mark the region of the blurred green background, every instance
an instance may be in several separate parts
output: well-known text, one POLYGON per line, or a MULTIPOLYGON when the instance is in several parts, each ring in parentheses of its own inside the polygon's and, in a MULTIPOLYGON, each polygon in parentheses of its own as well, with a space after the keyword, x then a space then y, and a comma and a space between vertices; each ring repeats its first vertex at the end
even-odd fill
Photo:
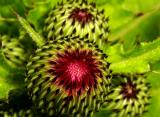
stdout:
MULTIPOLYGON (((148 79, 151 84, 151 95, 152 97, 149 108, 149 112, 144 115, 144 117, 160 117, 160 62, 160 1, 158 0, 97 0, 89 0, 96 2, 99 9, 105 9, 105 13, 106 17, 109 16, 110 22, 109 20, 110 28, 111 32, 109 38, 111 44, 104 44, 102 48, 106 53, 110 55, 108 61, 112 62, 111 68, 115 72, 121 73, 122 72, 130 72, 135 73, 147 72, 148 76, 148 79)), ((13 9, 26 19, 32 26, 35 30, 41 34, 43 27, 43 22, 47 12, 59 1, 57 0, 0 0, 0 35, 9 35, 12 37, 17 37, 19 30, 21 27, 11 9, 13 9)), ((23 87, 24 83, 24 69, 20 68, 16 68, 9 65, 4 61, 2 53, 0 56, 0 98, 6 98, 9 90, 19 87, 23 87)), ((109 112, 103 109, 101 111, 95 114, 95 117, 107 117, 109 112)))

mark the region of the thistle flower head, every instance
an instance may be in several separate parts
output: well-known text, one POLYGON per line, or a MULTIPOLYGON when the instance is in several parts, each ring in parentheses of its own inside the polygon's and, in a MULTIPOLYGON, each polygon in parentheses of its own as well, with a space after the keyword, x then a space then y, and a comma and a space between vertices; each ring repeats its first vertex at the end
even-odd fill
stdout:
POLYGON ((53 41, 54 37, 65 36, 73 34, 77 36, 84 37, 91 39, 95 41, 101 42, 102 41, 107 41, 109 30, 108 21, 109 19, 105 17, 103 13, 104 11, 102 10, 100 11, 96 9, 96 7, 95 3, 90 3, 84 0, 79 0, 75 1, 70 0, 68 1, 63 3, 63 2, 59 4, 52 10, 50 12, 47 17, 45 23, 44 32, 45 36, 47 33, 47 38, 53 41))
POLYGON ((94 111, 98 110, 106 97, 107 92, 110 85, 110 76, 109 63, 106 61, 107 55, 102 52, 95 44, 87 39, 76 37, 68 37, 57 40, 51 41, 36 51, 35 55, 31 58, 27 66, 28 70, 28 76, 26 79, 27 86, 30 93, 32 97, 32 100, 36 103, 36 107, 38 107, 43 112, 47 112, 51 116, 57 113, 60 115, 70 115, 75 117, 78 116, 89 117, 94 111))
POLYGON ((65 88, 65 89, 68 93, 68 94, 72 95, 76 94, 77 96, 77 93, 80 94, 84 91, 89 89, 90 92, 91 90, 91 89, 96 87, 97 82, 98 78, 102 76, 102 72, 100 70, 99 65, 100 61, 98 60, 94 54, 96 54, 91 50, 82 49, 78 48, 80 49, 66 50, 66 51, 62 53, 58 53, 57 56, 58 56, 55 60, 55 65, 54 63, 53 65, 51 61, 51 70, 50 68, 49 72, 54 72, 56 76, 55 81, 56 84, 65 88))
POLYGON ((75 10, 74 8, 70 14, 69 18, 75 21, 79 21, 78 22, 82 24, 80 25, 85 25, 85 23, 90 23, 88 22, 92 21, 92 17, 93 17, 91 13, 89 13, 87 9, 85 9, 75 8, 75 10))
POLYGON ((142 115, 145 111, 146 113, 149 104, 149 100, 150 96, 149 91, 150 86, 149 85, 146 81, 146 79, 144 75, 142 74, 133 74, 135 75, 129 74, 121 74, 117 75, 114 75, 113 78, 113 83, 114 85, 114 80, 119 83, 115 83, 115 84, 110 92, 108 98, 109 96, 108 103, 109 101, 107 108, 112 110, 113 112, 112 116, 114 117, 121 116, 126 116, 133 117, 142 115))

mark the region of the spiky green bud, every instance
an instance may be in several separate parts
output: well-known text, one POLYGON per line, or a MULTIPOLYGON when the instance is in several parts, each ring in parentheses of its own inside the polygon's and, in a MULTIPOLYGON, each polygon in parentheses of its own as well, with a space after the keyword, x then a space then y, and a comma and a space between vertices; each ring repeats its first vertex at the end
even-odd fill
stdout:
POLYGON ((44 31, 47 36, 48 39, 52 40, 61 36, 65 36, 73 34, 77 36, 77 35, 81 37, 85 37, 101 43, 101 41, 107 41, 109 32, 108 20, 110 20, 104 16, 104 10, 101 10, 101 11, 97 9, 95 3, 90 3, 86 1, 88 0, 75 0, 77 1, 72 0, 68 0, 68 1, 63 3, 63 2, 59 4, 52 10, 50 12, 48 15, 48 18, 46 18, 44 31))
POLYGON ((48 116, 54 116, 52 115, 61 116, 82 117, 87 117, 91 116, 94 112, 99 110, 105 99, 106 101, 106 96, 108 92, 110 84, 111 72, 109 69, 110 64, 106 61, 107 55, 103 53, 103 51, 99 49, 97 45, 88 39, 76 37, 65 37, 55 40, 50 41, 40 48, 36 50, 35 54, 31 57, 28 63, 27 67, 28 71, 26 81, 27 87, 32 98, 33 103, 35 104, 36 108, 40 109, 40 111, 48 114, 48 116))
POLYGON ((112 117, 134 117, 141 116, 145 111, 146 113, 149 103, 149 97, 150 99, 149 89, 150 87, 148 82, 147 84, 146 78, 147 77, 142 74, 133 74, 135 75, 129 74, 121 74, 117 75, 114 75, 113 78, 113 86, 108 96, 109 99, 106 101, 108 102, 106 107, 113 112, 111 116, 112 117))

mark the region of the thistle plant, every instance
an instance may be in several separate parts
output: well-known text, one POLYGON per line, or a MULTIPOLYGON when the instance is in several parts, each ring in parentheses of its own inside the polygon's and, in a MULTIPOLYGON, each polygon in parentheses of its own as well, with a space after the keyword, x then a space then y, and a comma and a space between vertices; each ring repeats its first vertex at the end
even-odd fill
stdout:
MULTIPOLYGON (((105 1, 103 6, 103 1, 85 0, 64 0, 59 2, 48 0, 44 2, 30 1, 22 1, 16 2, 17 6, 15 7, 12 1, 3 2, 3 0, 0 3, 0 29, 1 33, 0 48, 1 46, 0 63, 0 116, 5 117, 75 117, 118 117, 153 116, 158 117, 159 108, 158 103, 159 97, 158 93, 160 84, 158 84, 159 68, 160 49, 159 28, 157 24, 159 24, 159 5, 150 10, 145 11, 129 8, 130 4, 125 1, 121 2, 115 1, 105 1), (8 7, 4 7, 4 11, 9 10, 11 18, 4 18, 5 16, 1 10, 3 4, 9 7, 12 3, 12 8, 8 7), (112 31, 110 35, 110 27, 112 31), (151 24, 153 28, 149 27, 151 24)), ((145 9, 145 3, 138 5, 145 9)))

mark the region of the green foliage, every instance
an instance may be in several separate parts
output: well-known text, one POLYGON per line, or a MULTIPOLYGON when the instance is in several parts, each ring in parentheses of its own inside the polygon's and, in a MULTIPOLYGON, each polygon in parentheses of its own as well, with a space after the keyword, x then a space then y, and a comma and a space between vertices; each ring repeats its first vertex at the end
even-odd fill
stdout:
POLYGON ((160 57, 158 53, 160 52, 160 38, 157 39, 152 42, 150 42, 140 43, 142 44, 131 51, 127 53, 124 52, 124 48, 122 45, 118 45, 107 50, 111 53, 111 54, 109 58, 108 57, 109 61, 113 62, 113 64, 111 66, 112 69, 116 71, 127 72, 145 72, 150 70, 150 63, 154 63, 154 62, 159 60, 160 57), (118 55, 117 51, 122 50, 123 52, 118 55), (116 60, 119 58, 121 60, 116 60), (112 53, 110 52, 115 51, 112 53))
POLYGON ((17 14, 16 13, 18 21, 20 22, 23 27, 32 38, 37 44, 37 46, 42 46, 44 44, 44 40, 39 34, 35 32, 31 26, 30 26, 26 20, 17 14))
MULTIPOLYGON (((110 25, 111 33, 109 39, 111 44, 104 44, 102 48, 105 52, 109 55, 108 60, 111 64, 110 68, 116 73, 123 72, 140 73, 144 72, 148 72, 148 79, 152 85, 151 92, 152 97, 151 104, 149 108, 149 112, 144 115, 144 117, 158 117, 160 108, 160 94, 157 92, 160 92, 160 84, 159 80, 160 76, 160 41, 160 0, 97 0, 89 0, 91 1, 95 1, 100 9, 105 9, 105 13, 106 17, 109 16, 110 20, 110 25)), ((0 0, 0 35, 8 35, 12 37, 19 37, 19 31, 21 27, 20 22, 27 31, 28 31, 30 35, 37 44, 38 42, 38 46, 42 45, 44 41, 42 37, 39 37, 38 32, 42 35, 41 33, 43 29, 43 22, 46 16, 46 13, 53 7, 54 7, 58 0, 4 0, 0 0), (14 11, 16 11, 19 15, 15 16, 14 11), (31 28, 28 22, 29 22, 32 26, 31 28)), ((24 69, 14 68, 6 63, 4 59, 1 50, 0 52, 0 98, 7 98, 8 92, 12 89, 18 88, 24 86, 24 69)), ((100 112, 96 113, 95 117, 105 117, 111 113, 103 109, 100 112)))

